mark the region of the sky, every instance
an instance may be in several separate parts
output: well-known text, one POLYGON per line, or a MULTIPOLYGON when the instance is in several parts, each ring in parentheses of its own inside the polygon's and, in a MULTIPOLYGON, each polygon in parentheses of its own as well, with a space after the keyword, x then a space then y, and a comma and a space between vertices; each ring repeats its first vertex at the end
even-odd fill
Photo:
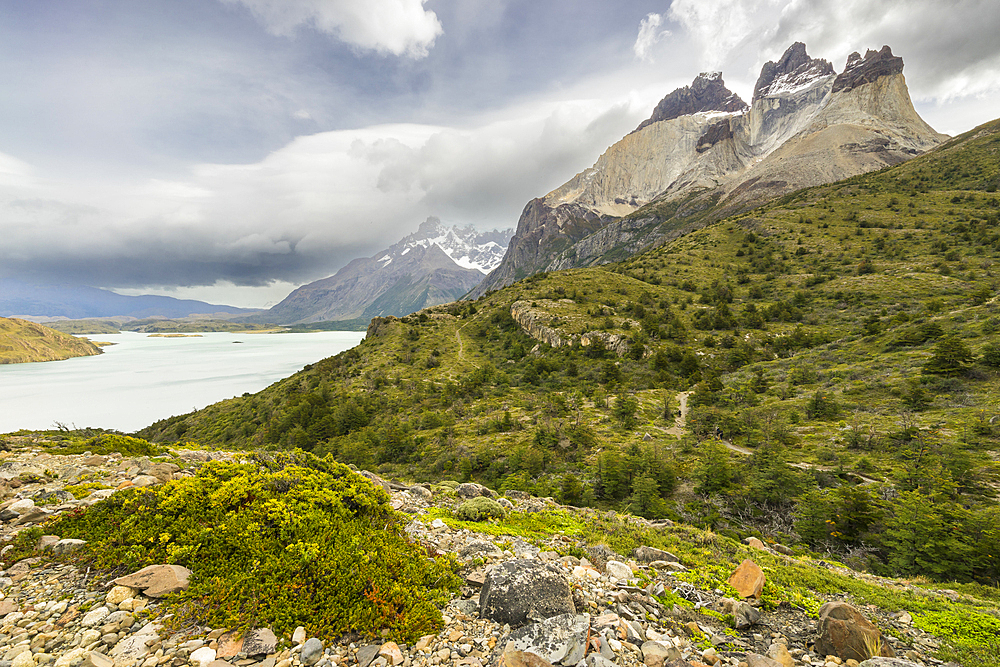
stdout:
POLYGON ((247 307, 275 304, 296 286, 330 275, 353 258, 372 255, 410 233, 428 216, 483 229, 514 227, 524 206, 593 164, 602 152, 648 117, 658 100, 702 71, 721 70, 728 86, 749 102, 760 67, 798 40, 841 72, 849 53, 889 45, 905 62, 904 72, 916 109, 936 130, 956 135, 1000 115, 1000 11, 993 0, 147 0, 0 0, 0 276, 35 282, 84 284, 129 294, 154 293, 247 307))

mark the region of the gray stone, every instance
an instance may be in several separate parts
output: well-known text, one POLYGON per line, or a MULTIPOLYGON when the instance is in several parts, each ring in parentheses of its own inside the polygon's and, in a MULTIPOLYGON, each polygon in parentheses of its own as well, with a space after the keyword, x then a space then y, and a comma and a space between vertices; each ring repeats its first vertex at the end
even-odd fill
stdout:
POLYGON ((782 664, 766 656, 754 653, 747 654, 745 659, 749 667, 784 667, 782 664))
POLYGON ((922 667, 917 663, 897 658, 881 657, 873 657, 860 662, 859 667, 922 667))
POLYGON ((378 656, 381 646, 382 645, 367 645, 359 648, 356 655, 358 662, 358 667, 368 667, 378 656))
POLYGON ((599 654, 592 654, 586 657, 585 667, 616 667, 614 662, 599 654))
POLYGON ((455 489, 455 493, 459 496, 468 499, 483 496, 493 498, 497 495, 493 491, 479 484, 470 482, 461 484, 455 489))
POLYGON ((670 646, 658 641, 646 641, 640 648, 643 657, 643 661, 646 667, 663 667, 664 663, 682 658, 681 653, 676 647, 670 646))
POLYGON ((130 574, 113 580, 114 584, 142 590, 147 596, 158 598, 188 588, 191 571, 181 565, 152 565, 130 574))
POLYGON ((407 490, 414 496, 427 500, 433 499, 433 493, 428 489, 422 486, 418 485, 414 485, 407 490))
POLYGON ((452 606, 460 612, 468 616, 474 616, 478 613, 479 607, 478 601, 474 599, 464 599, 462 600, 457 600, 452 603, 452 606))
POLYGON ((737 630, 746 629, 758 623, 761 617, 760 611, 745 601, 736 601, 733 607, 732 614, 734 618, 734 623, 737 630))
POLYGON ((85 540, 70 538, 61 539, 53 545, 52 549, 54 553, 59 554, 69 553, 77 550, 86 544, 85 540))
POLYGON ((520 628, 511 633, 503 651, 514 650, 535 654, 553 664, 576 665, 584 656, 588 632, 590 625, 590 616, 567 613, 555 616, 520 628))
POLYGON ((270 628, 260 628, 249 631, 244 637, 242 650, 248 657, 271 654, 275 652, 278 640, 270 628))
POLYGON ((630 579, 634 577, 631 567, 624 563, 614 560, 610 560, 606 563, 605 570, 607 575, 619 579, 630 579))
POLYGON ((309 638, 302 647, 300 658, 301 663, 308 666, 314 665, 322 658, 324 649, 324 643, 320 640, 316 638, 309 638))
POLYGON ((825 603, 818 612, 817 636, 814 650, 821 655, 835 655, 844 660, 853 659, 859 661, 869 658, 868 645, 876 641, 882 646, 881 657, 895 658, 895 653, 877 627, 870 622, 864 615, 850 604, 838 601, 825 603))
POLYGON ((516 627, 561 614, 575 614, 575 609, 572 592, 568 582, 558 568, 535 560, 517 559, 497 565, 487 573, 480 595, 480 617, 516 627))
POLYGON ((645 546, 641 546, 636 548, 633 555, 637 561, 644 563, 651 563, 655 561, 680 562, 679 558, 669 552, 656 548, 645 546))
POLYGON ((471 542, 461 549, 459 556, 463 558, 471 558, 479 556, 498 556, 502 554, 501 550, 491 542, 479 540, 471 542))

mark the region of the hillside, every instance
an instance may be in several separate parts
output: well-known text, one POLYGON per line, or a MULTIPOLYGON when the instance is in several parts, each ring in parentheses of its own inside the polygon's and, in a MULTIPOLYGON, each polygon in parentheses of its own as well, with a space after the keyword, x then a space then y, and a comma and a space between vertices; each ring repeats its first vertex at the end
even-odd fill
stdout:
POLYGON ((779 202, 695 232, 623 264, 539 275, 476 301, 439 307, 405 318, 376 319, 360 347, 318 363, 256 395, 234 399, 153 425, 141 433, 157 441, 190 440, 241 447, 303 447, 391 475, 415 478, 458 476, 501 489, 523 489, 576 504, 626 508, 645 516, 682 520, 740 538, 753 534, 791 542, 879 572, 988 583, 1000 577, 996 562, 997 415, 1000 314, 993 266, 998 254, 1000 121, 958 137, 926 156, 883 171, 796 193, 779 202))
POLYGON ((6 364, 62 360, 75 357, 96 355, 101 353, 100 347, 89 341, 72 336, 32 322, 14 318, 0 318, 0 364, 6 364))
POLYGON ((539 271, 597 265, 623 259, 700 227, 801 188, 827 183, 899 163, 938 145, 947 137, 934 131, 914 111, 902 73, 903 61, 886 48, 852 55, 839 75, 828 61, 808 57, 804 43, 790 45, 778 62, 768 62, 763 66, 750 106, 726 88, 720 72, 701 73, 691 85, 673 91, 660 102, 649 119, 609 149, 595 163, 562 186, 526 205, 503 263, 472 292, 473 298, 539 271))

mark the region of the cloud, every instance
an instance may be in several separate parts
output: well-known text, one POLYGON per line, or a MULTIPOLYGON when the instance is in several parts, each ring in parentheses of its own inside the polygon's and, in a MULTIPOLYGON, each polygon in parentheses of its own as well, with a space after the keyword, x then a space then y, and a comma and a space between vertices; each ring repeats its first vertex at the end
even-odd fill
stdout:
POLYGON ((652 49, 663 37, 669 36, 672 33, 668 30, 660 28, 664 18, 659 14, 655 13, 650 13, 641 21, 638 35, 633 46, 633 50, 636 56, 641 60, 653 62, 652 49))
POLYGON ((764 61, 776 59, 793 41, 804 41, 812 56, 830 59, 840 71, 849 53, 888 45, 907 62, 906 77, 916 98, 942 100, 1000 92, 1000 44, 995 37, 1000 31, 1000 15, 992 0, 955 0, 944 5, 936 0, 722 0, 708 4, 695 0, 674 0, 668 16, 682 25, 697 43, 704 67, 731 66, 741 76, 755 76, 764 61), (752 71, 743 71, 748 62, 753 63, 752 71))
POLYGON ((306 26, 335 37, 359 49, 414 58, 426 57, 436 38, 444 32, 435 12, 424 9, 425 0, 221 0, 228 4, 241 4, 248 8, 255 18, 272 34, 291 37, 299 27, 306 26))
POLYGON ((648 113, 648 99, 634 104, 585 99, 544 104, 533 102, 512 110, 502 119, 485 118, 464 129, 404 123, 302 136, 252 164, 200 164, 190 169, 186 178, 88 184, 38 177, 34 167, 0 156, 0 168, 21 174, 16 185, 0 179, 0 274, 134 290, 148 285, 190 288, 224 282, 234 286, 302 283, 328 275, 355 257, 371 255, 411 232, 428 215, 439 215, 447 224, 473 224, 481 228, 514 226, 525 202, 549 191, 595 161, 598 155, 648 113))

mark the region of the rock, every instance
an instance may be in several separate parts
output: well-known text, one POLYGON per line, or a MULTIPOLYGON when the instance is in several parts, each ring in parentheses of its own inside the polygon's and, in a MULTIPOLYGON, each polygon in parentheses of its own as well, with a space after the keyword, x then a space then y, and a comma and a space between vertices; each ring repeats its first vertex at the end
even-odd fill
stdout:
POLYGON ((0 617, 6 616, 8 614, 18 611, 18 605, 16 601, 9 598, 5 598, 7 599, 0 600, 0 617))
POLYGON ((745 660, 747 663, 748 667, 783 667, 782 664, 766 656, 754 653, 747 653, 745 660))
POLYGON ((113 667, 114 663, 113 659, 106 655, 95 651, 90 651, 84 659, 80 667, 113 667))
POLYGON ((82 661, 87 656, 88 652, 83 648, 76 648, 68 651, 56 659, 55 664, 54 662, 55 667, 69 667, 82 661))
MULTIPOLYGON (((367 645, 359 648, 356 655, 356 658, 358 662, 358 667, 368 667, 377 656, 381 646, 379 645, 367 645)), ((450 656, 450 650, 446 649, 449 654, 450 656)))
POLYGON ((861 661, 871 657, 866 644, 870 645, 877 642, 881 646, 880 656, 892 658, 896 655, 878 629, 859 611, 848 603, 838 601, 825 603, 819 610, 815 651, 821 655, 836 655, 843 660, 852 659, 861 661))
POLYGON ((480 616, 514 627, 522 626, 529 622, 563 614, 575 614, 572 592, 568 582, 556 566, 543 564, 537 560, 517 559, 494 566, 487 574, 480 595, 480 616))
POLYGON ((305 628, 302 626, 297 626, 293 632, 292 636, 292 640, 293 644, 297 645, 304 644, 307 638, 305 628))
POLYGON ((765 655, 765 656, 779 663, 785 667, 795 667, 795 660, 789 653, 785 645, 777 642, 770 645, 765 655))
POLYGON ((632 579, 634 575, 631 567, 622 562, 614 560, 610 560, 606 562, 605 571, 607 575, 616 579, 625 580, 632 579))
POLYGON ((216 650, 205 646, 204 646, 191 652, 190 659, 191 663, 199 665, 199 667, 208 667, 208 665, 216 660, 216 650))
POLYGON ((64 554, 73 552, 84 546, 87 542, 85 540, 70 538, 61 539, 53 545, 52 549, 55 554, 64 554))
POLYGON ((116 585, 107 592, 106 599, 107 603, 118 605, 125 600, 130 598, 134 598, 138 591, 127 586, 116 585))
POLYGON ((789 556, 795 555, 792 549, 780 543, 777 543, 773 545, 774 550, 784 555, 789 556))
POLYGON ((589 615, 562 614, 526 626, 512 632, 503 650, 532 653, 553 664, 576 665, 584 656, 590 621, 589 615))
POLYGON ((82 465, 87 466, 100 466, 105 464, 107 460, 107 457, 98 455, 94 455, 86 458, 81 461, 82 465))
POLYGON ((636 560, 642 563, 651 563, 655 561, 674 562, 679 562, 679 558, 669 552, 656 548, 645 546, 641 546, 636 548, 633 554, 636 560))
POLYGON ((60 539, 60 537, 55 535, 42 535, 39 539, 37 547, 41 550, 51 550, 60 539))
POLYGON ((735 588, 740 595, 745 598, 749 597, 760 598, 765 581, 765 575, 758 565, 750 559, 745 559, 738 567, 728 580, 728 583, 735 588))
POLYGON ((236 631, 221 634, 217 639, 216 659, 229 658, 234 657, 243 650, 244 637, 236 631))
POLYGON ((510 649, 506 649, 502 655, 499 663, 499 667, 552 667, 552 663, 533 653, 510 649))
POLYGON ((278 641, 273 631, 269 628, 257 628, 247 633, 243 640, 243 647, 242 651, 249 657, 273 654, 276 650, 278 641))
POLYGON ((461 558, 473 558, 479 556, 498 556, 503 553, 496 545, 491 542, 481 540, 477 540, 469 543, 460 550, 459 554, 461 558))
POLYGON ((482 496, 492 498, 496 495, 493 491, 477 483, 468 482, 461 484, 455 489, 455 493, 459 496, 468 499, 482 496))
POLYGON ((8 508, 0 511, 0 521, 4 522, 8 522, 19 518, 20 515, 16 512, 8 508))
POLYGON ((106 607, 102 606, 91 610, 86 614, 80 622, 81 625, 85 627, 92 627, 101 624, 104 619, 110 614, 110 610, 106 607))
POLYGON ((747 545, 754 549, 765 550, 765 544, 759 539, 755 537, 747 537, 744 541, 747 545))
POLYGON ((139 488, 147 487, 160 484, 161 480, 151 475, 138 475, 131 480, 132 486, 139 488))
POLYGON ((390 641, 385 643, 380 647, 378 655, 385 658, 387 663, 396 667, 402 664, 404 660, 404 658, 398 644, 390 641))
POLYGON ((320 640, 316 638, 309 638, 304 644, 300 656, 301 663, 308 666, 314 665, 322 658, 324 649, 324 643, 320 640))
POLYGON ((648 641, 643 643, 640 649, 642 653, 643 661, 646 667, 664 667, 664 664, 674 660, 681 659, 681 653, 676 647, 667 645, 658 641, 648 641))
POLYGON ((147 596, 158 598, 188 588, 191 571, 184 567, 176 565, 151 565, 131 574, 113 580, 114 584, 142 590, 147 596))
POLYGON ((115 645, 109 654, 115 658, 115 663, 122 664, 129 663, 144 657, 149 653, 148 645, 158 639, 157 631, 159 627, 157 623, 148 623, 136 633, 123 638, 115 645))
POLYGON ((11 667, 35 667, 35 660, 30 650, 19 653, 11 663, 11 667))
POLYGON ((164 483, 170 481, 174 473, 179 471, 180 467, 172 463, 158 463, 153 465, 146 471, 148 475, 156 478, 159 482, 164 483))
POLYGON ((22 525, 41 522, 48 517, 51 513, 43 508, 37 507, 33 507, 26 510, 20 516, 15 523, 18 525, 22 525))
POLYGON ((20 515, 35 507, 34 501, 30 499, 23 499, 16 501, 7 507, 7 509, 20 515))
POLYGON ((433 497, 433 493, 428 489, 423 486, 417 485, 408 488, 408 491, 414 496, 426 500, 431 500, 433 497))
POLYGON ((859 663, 859 667, 923 667, 918 663, 892 657, 873 657, 859 663))
POLYGON ((616 663, 600 654, 590 654, 585 661, 585 667, 615 667, 616 663))

